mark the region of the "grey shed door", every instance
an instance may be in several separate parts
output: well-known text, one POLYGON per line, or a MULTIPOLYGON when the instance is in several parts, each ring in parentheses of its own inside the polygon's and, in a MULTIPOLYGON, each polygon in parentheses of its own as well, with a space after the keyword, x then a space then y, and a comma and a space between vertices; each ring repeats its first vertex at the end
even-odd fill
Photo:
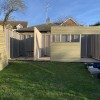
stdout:
POLYGON ((82 58, 86 58, 87 56, 87 36, 86 35, 82 35, 81 40, 81 56, 82 58))
POLYGON ((84 58, 91 58, 91 35, 82 35, 81 40, 81 57, 84 58))
POLYGON ((46 55, 49 56, 50 56, 50 35, 47 35, 46 38, 46 55))
POLYGON ((50 56, 50 35, 42 35, 42 47, 41 51, 42 49, 41 53, 42 52, 41 56, 43 57, 46 56, 50 56))

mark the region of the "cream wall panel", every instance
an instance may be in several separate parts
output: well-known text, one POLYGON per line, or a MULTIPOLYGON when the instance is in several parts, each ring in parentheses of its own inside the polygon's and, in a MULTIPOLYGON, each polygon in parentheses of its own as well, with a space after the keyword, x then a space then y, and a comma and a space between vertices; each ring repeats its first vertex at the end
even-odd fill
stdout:
POLYGON ((59 60, 64 61, 68 61, 66 60, 70 61, 79 60, 80 58, 80 43, 72 43, 74 44, 70 43, 57 43, 59 44, 55 43, 52 43, 51 46, 51 60, 54 61, 58 61, 56 60, 61 61, 59 60))
POLYGON ((3 29, 3 28, 0 24, 0 31, 4 30, 3 29))
POLYGON ((65 27, 61 26, 55 26, 51 27, 51 33, 54 34, 100 34, 100 26, 90 26, 92 27, 86 26, 69 26, 65 27))
POLYGON ((42 35, 36 27, 34 29, 34 60, 38 60, 38 59, 41 55, 42 43, 42 35))
POLYGON ((8 60, 6 50, 5 37, 5 33, 3 32, 3 28, 4 27, 0 26, 0 70, 1 70, 8 65, 8 60))

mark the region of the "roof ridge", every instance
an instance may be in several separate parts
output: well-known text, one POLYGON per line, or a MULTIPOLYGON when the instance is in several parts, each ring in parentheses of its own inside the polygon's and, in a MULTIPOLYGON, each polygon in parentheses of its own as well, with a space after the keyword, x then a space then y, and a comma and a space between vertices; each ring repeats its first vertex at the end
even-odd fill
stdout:
POLYGON ((70 17, 68 18, 62 23, 59 25, 62 25, 68 21, 68 20, 72 20, 76 25, 80 25, 70 17))

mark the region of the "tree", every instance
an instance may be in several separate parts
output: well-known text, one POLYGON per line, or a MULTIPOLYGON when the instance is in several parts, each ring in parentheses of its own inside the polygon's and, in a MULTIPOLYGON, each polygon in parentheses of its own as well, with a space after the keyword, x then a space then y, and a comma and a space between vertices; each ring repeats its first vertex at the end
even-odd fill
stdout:
POLYGON ((94 24, 89 26, 100 26, 100 22, 99 21, 94 24))
POLYGON ((8 20, 10 16, 13 12, 18 12, 16 11, 24 10, 26 7, 23 1, 21 0, 3 0, 1 3, 1 10, 4 14, 3 26, 3 30, 5 28, 8 23, 8 20))

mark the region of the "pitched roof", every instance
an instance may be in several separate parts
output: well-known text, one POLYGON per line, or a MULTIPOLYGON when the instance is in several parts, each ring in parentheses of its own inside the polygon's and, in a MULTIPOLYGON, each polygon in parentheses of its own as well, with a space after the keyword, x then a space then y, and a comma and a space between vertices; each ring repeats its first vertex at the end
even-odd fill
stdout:
POLYGON ((62 26, 79 26, 79 24, 75 22, 72 18, 69 18, 60 25, 62 26))
MULTIPOLYGON (((9 23, 14 29, 17 25, 21 24, 24 28, 27 28, 28 24, 28 22, 24 21, 8 21, 8 25, 9 23)), ((0 21, 0 25, 3 25, 3 21, 0 21)))
POLYGON ((70 18, 68 19, 64 22, 61 24, 55 23, 43 24, 30 27, 26 28, 23 28, 16 31, 19 32, 34 32, 34 27, 35 27, 41 32, 51 32, 51 26, 59 26, 57 25, 66 26, 79 26, 75 21, 70 18))
POLYGON ((35 27, 41 32, 51 32, 51 26, 56 26, 58 24, 52 23, 48 24, 43 24, 30 27, 26 28, 23 28, 16 31, 19 32, 34 32, 34 27, 35 27))

